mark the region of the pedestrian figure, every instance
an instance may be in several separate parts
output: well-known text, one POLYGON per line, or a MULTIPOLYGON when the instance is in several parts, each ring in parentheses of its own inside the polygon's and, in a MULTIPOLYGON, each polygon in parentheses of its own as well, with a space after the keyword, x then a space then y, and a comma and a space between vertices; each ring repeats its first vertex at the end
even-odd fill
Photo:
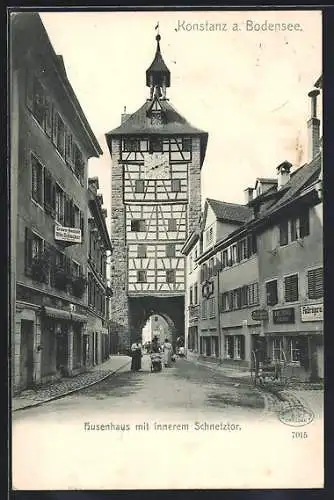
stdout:
POLYGON ((156 336, 154 336, 153 340, 152 338, 151 350, 153 353, 157 353, 160 352, 160 348, 158 340, 158 337, 156 336))
POLYGON ((141 349, 141 344, 138 342, 134 342, 131 347, 131 357, 132 355, 131 370, 133 371, 137 371, 141 369, 141 358, 142 354, 141 349))
POLYGON ((171 367, 172 363, 172 344, 170 343, 168 338, 166 338, 163 346, 164 358, 164 366, 167 367, 171 367))

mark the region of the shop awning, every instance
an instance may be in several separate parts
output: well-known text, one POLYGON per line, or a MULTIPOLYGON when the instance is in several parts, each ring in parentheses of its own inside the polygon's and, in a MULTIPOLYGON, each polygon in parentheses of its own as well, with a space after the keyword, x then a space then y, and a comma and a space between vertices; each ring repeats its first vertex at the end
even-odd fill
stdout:
POLYGON ((62 319, 69 320, 71 319, 71 313, 67 311, 50 307, 44 306, 42 308, 42 313, 46 316, 58 319, 62 319))
POLYGON ((88 318, 86 316, 76 313, 72 312, 71 314, 70 312, 71 319, 74 321, 83 323, 87 322, 88 318))

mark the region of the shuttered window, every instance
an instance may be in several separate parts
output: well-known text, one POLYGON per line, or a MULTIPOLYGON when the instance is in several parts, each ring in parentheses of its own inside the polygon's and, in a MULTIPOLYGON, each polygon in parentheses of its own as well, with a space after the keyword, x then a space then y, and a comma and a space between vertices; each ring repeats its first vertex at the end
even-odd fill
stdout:
POLYGON ((62 189, 57 184, 56 189, 56 219, 60 224, 64 225, 64 216, 65 212, 64 197, 64 193, 62 189))
POLYGON ((241 307, 245 307, 248 306, 248 286, 243 286, 241 289, 241 307))
POLYGON ((176 253, 175 246, 174 244, 169 244, 167 245, 166 246, 166 257, 175 257, 175 251, 176 253))
POLYGON ((147 274, 145 270, 138 270, 137 273, 137 282, 140 283, 146 283, 147 281, 147 274))
POLYGON ((146 223, 145 219, 132 219, 131 222, 131 231, 136 232, 142 232, 146 231, 146 223))
POLYGON ((177 223, 176 219, 168 219, 168 231, 176 231, 177 229, 177 223))
POLYGON ((198 286, 196 283, 194 286, 194 304, 196 305, 198 302, 198 286))
POLYGON ((308 298, 313 299, 323 298, 323 269, 324 268, 320 267, 319 268, 308 271, 307 275, 308 283, 308 298))
POLYGON ((43 203, 43 180, 44 175, 43 171, 43 167, 36 158, 32 154, 31 158, 31 162, 32 184, 32 198, 38 203, 42 205, 43 203))
POLYGON ((266 283, 266 301, 267 305, 271 305, 272 306, 277 304, 278 302, 277 280, 273 280, 271 281, 266 283))
POLYGON ((135 183, 135 192, 138 193, 144 193, 144 180, 136 180, 135 183))
POLYGON ((299 215, 299 237, 302 238, 309 235, 310 234, 309 217, 309 210, 306 210, 306 211, 299 215))
POLYGON ((284 286, 285 290, 284 294, 286 303, 287 302, 291 302, 299 300, 298 299, 299 294, 298 289, 298 276, 299 275, 295 274, 294 275, 288 276, 284 278, 284 286))
POLYGON ((175 283, 176 275, 175 270, 171 269, 173 270, 166 270, 166 283, 175 283))
POLYGON ((171 191, 174 192, 180 192, 181 190, 181 180, 179 179, 172 179, 171 187, 171 191))
POLYGON ((146 245, 138 245, 137 250, 137 257, 140 258, 146 258, 147 253, 147 249, 146 245))

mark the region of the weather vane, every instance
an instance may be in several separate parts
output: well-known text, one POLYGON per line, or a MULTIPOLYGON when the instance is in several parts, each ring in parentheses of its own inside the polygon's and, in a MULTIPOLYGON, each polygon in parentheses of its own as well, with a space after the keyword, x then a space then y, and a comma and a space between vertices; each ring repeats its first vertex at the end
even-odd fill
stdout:
POLYGON ((159 31, 159 21, 158 21, 155 27, 155 31, 156 29, 157 31, 158 36, 160 34, 159 31))

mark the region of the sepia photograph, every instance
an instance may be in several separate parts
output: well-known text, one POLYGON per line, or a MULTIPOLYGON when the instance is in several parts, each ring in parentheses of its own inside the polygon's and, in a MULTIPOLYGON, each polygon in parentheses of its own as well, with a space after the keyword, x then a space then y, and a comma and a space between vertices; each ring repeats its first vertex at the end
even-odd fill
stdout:
POLYGON ((11 482, 13 490, 148 490, 324 488, 324 401, 323 168, 323 125, 322 10, 133 10, 35 10, 8 11, 9 166, 10 190, 10 298, 11 482))

